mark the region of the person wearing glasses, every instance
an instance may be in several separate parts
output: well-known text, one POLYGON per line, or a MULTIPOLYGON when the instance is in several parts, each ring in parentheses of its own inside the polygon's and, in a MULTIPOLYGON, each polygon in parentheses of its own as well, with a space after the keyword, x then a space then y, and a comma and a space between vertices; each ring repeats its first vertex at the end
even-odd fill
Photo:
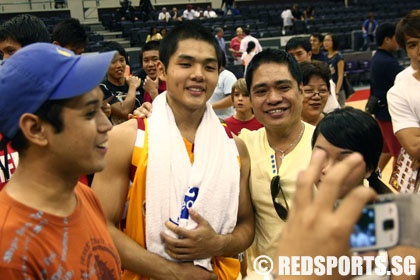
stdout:
MULTIPOLYGON (((289 54, 293 55, 298 63, 306 62, 310 62, 315 59, 313 59, 313 54, 312 50, 311 41, 304 37, 294 37, 289 39, 286 44, 285 49, 289 54)), ((340 107, 336 97, 335 90, 335 84, 331 78, 329 80, 330 87, 329 85, 329 94, 326 103, 323 109, 323 113, 328 113, 340 107)))
POLYGON ((325 63, 318 61, 305 62, 300 63, 303 82, 303 105, 301 117, 303 121, 313 125, 317 125, 321 119, 325 116, 324 111, 325 106, 330 95, 329 69, 325 63))
POLYGON ((247 252, 247 257, 249 276, 253 275, 253 261, 257 256, 266 255, 274 259, 279 255, 277 255, 276 245, 279 241, 288 213, 288 208, 292 206, 292 200, 296 187, 296 179, 299 171, 307 167, 309 163, 311 152, 311 138, 314 130, 313 126, 301 120, 303 93, 302 77, 299 65, 291 55, 281 50, 267 49, 255 55, 248 66, 246 80, 255 116, 264 127, 256 131, 242 130, 240 136, 244 141, 248 149, 251 160, 250 189, 255 215, 256 225, 255 238, 251 247, 247 252))

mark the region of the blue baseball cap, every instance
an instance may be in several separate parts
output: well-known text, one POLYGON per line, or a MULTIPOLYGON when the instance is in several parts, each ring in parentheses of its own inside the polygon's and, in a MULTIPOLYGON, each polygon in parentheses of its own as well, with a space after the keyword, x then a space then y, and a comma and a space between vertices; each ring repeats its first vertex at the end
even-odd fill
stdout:
POLYGON ((97 54, 76 55, 72 52, 66 49, 50 43, 34 43, 21 49, 8 59, 3 61, 0 67, 0 132, 6 137, 10 139, 14 137, 19 129, 19 120, 23 113, 34 113, 48 100, 55 100, 66 99, 76 97, 92 90, 103 80, 111 62, 114 56, 115 52, 108 52, 97 54))

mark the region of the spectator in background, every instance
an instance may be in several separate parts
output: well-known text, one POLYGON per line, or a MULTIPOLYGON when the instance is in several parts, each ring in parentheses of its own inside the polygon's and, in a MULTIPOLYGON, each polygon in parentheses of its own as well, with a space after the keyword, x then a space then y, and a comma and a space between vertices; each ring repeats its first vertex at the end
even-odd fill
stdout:
POLYGON ((297 62, 301 62, 306 61, 311 58, 312 54, 312 48, 310 42, 307 38, 308 37, 291 37, 287 42, 285 48, 285 50, 295 58, 297 62))
POLYGON ((168 22, 169 21, 171 17, 166 7, 162 7, 162 9, 158 16, 158 20, 160 21, 164 21, 168 22))
POLYGON ((325 117, 324 110, 329 96, 331 96, 330 91, 330 75, 328 67, 325 63, 318 61, 312 61, 304 61, 299 63, 302 74, 303 92, 303 97, 302 101, 303 103, 301 116, 302 120, 315 126, 325 117))
POLYGON ((235 75, 229 70, 225 69, 226 65, 226 58, 222 52, 223 56, 222 57, 221 65, 219 71, 219 75, 217 85, 211 97, 208 102, 211 104, 217 116, 222 120, 228 118, 234 114, 233 103, 231 96, 233 84, 235 83, 237 79, 235 75))
POLYGON ((204 16, 204 12, 199 5, 198 7, 197 5, 195 12, 196 13, 195 18, 200 19, 202 19, 206 18, 204 16))
POLYGON ((121 123, 127 120, 129 114, 133 112, 134 109, 140 105, 138 98, 140 94, 138 90, 141 80, 137 77, 133 75, 131 76, 125 77, 125 70, 128 58, 127 59, 127 54, 123 46, 117 42, 111 41, 103 42, 103 46, 100 52, 113 51, 117 51, 108 69, 106 77, 100 85, 100 87, 104 95, 104 100, 111 99, 109 103, 111 106, 111 114, 110 119, 114 125, 121 123))
POLYGON ((323 40, 324 38, 322 34, 318 33, 314 33, 310 35, 310 41, 312 54, 311 59, 314 60, 318 60, 327 63, 328 59, 326 54, 324 50, 323 49, 323 40))
POLYGON ((215 29, 216 34, 215 36, 216 40, 218 43, 221 49, 224 54, 225 57, 227 57, 226 50, 226 46, 224 38, 223 39, 224 32, 223 28, 219 27, 218 27, 216 28, 215 29))
POLYGON ((342 88, 344 77, 344 58, 342 54, 338 50, 338 45, 339 43, 336 37, 332 34, 328 34, 324 36, 323 44, 324 48, 327 52, 328 64, 330 71, 331 77, 336 87, 335 91, 338 102, 342 108, 346 101, 345 91, 342 88))
POLYGON ((158 41, 162 39, 162 38, 161 34, 157 31, 157 27, 156 26, 152 26, 148 35, 147 34, 146 43, 148 43, 150 41, 158 41))
POLYGON ((281 17, 283 20, 283 29, 284 31, 288 31, 292 30, 293 24, 293 16, 292 12, 290 8, 286 8, 286 9, 282 11, 281 16, 281 17))
POLYGON ((229 51, 230 51, 234 59, 234 64, 241 64, 241 59, 242 53, 240 50, 241 40, 242 42, 243 36, 243 31, 241 27, 237 27, 236 30, 236 36, 231 40, 230 45, 229 51))
POLYGON ((388 110, 387 95, 388 90, 393 86, 396 75, 403 70, 403 68, 393 54, 398 48, 398 44, 395 38, 395 31, 396 25, 392 23, 385 23, 378 26, 376 34, 376 39, 378 47, 371 61, 371 94, 379 98, 381 106, 377 105, 374 115, 380 126, 384 140, 384 145, 379 164, 380 171, 384 169, 391 157, 394 157, 394 163, 400 151, 401 146, 393 132, 391 117, 388 110))
POLYGON ((255 54, 255 48, 256 46, 254 42, 249 40, 248 45, 246 52, 242 54, 241 59, 244 66, 244 76, 246 73, 247 67, 250 62, 254 56, 255 54))
POLYGON ((369 47, 369 43, 375 43, 376 30, 378 25, 377 21, 374 18, 374 14, 372 13, 368 13, 368 15, 367 19, 363 22, 362 26, 363 38, 364 40, 363 45, 361 50, 365 51, 369 47))
POLYGON ((37 42, 51 42, 50 34, 47 28, 42 20, 35 16, 28 14, 23 14, 14 17, 0 25, 0 53, 3 59, 7 59, 8 58, 21 48, 27 45, 37 42))
MULTIPOLYGON (((311 49, 311 45, 309 41, 306 37, 293 37, 288 40, 285 49, 288 53, 292 54, 298 63, 307 62, 311 61, 312 54, 311 49)), ((322 112, 328 113, 340 107, 337 100, 335 92, 335 85, 331 78, 329 81, 329 93, 326 104, 324 104, 322 112)))
POLYGON ((163 27, 162 27, 159 32, 161 34, 162 38, 162 39, 166 36, 167 32, 167 28, 163 27))
POLYGON ((188 4, 186 7, 186 8, 183 13, 183 18, 189 20, 194 20, 192 19, 196 18, 196 13, 191 4, 188 4))
POLYGON ((120 9, 120 20, 123 21, 137 21, 138 19, 134 14, 135 10, 133 6, 132 5, 131 1, 125 0, 124 1, 120 1, 121 8, 120 9))
POLYGON ((171 20, 177 22, 182 22, 183 18, 182 16, 178 14, 178 9, 175 7, 173 7, 172 12, 171 20))
POLYGON ((205 10, 203 14, 204 18, 216 18, 218 17, 216 13, 212 8, 211 5, 208 5, 206 10, 205 10))
POLYGON ((232 87, 232 92, 231 96, 235 110, 235 114, 224 120, 229 129, 234 133, 238 135, 243 128, 250 130, 256 130, 264 126, 256 120, 256 119, 253 113, 250 97, 250 94, 247 88, 245 78, 241 78, 236 81, 232 87))
POLYGON ((235 16, 239 15, 241 14, 237 4, 237 2, 234 2, 232 10, 232 15, 235 16))
POLYGON ((315 15, 315 11, 313 7, 314 6, 308 6, 304 11, 304 16, 305 20, 313 20, 315 15))
POLYGON ((222 10, 224 5, 224 14, 222 15, 227 16, 230 10, 231 15, 232 13, 233 6, 234 4, 234 0, 222 0, 221 7, 222 10))
POLYGON ((78 19, 73 18, 69 18, 64 20, 60 22, 55 26, 53 31, 51 35, 51 39, 53 44, 59 45, 74 52, 75 54, 79 54, 83 53, 87 43, 87 34, 85 29, 78 19))
POLYGON ((144 22, 148 20, 152 20, 153 18, 154 13, 155 9, 150 0, 140 0, 139 5, 139 9, 141 16, 141 17, 144 22))
POLYGON ((294 20, 298 20, 302 21, 306 18, 304 18, 304 14, 302 12, 299 8, 298 4, 294 4, 293 7, 292 12, 291 10, 294 20))
MULTIPOLYGON (((51 42, 51 40, 49 32, 43 21, 37 17, 29 14, 24 14, 13 17, 0 25, 0 58, 5 60, 11 57, 15 52, 24 47, 33 43, 40 42, 51 42)), ((0 157, 5 159, 0 159, 0 191, 10 179, 12 175, 15 171, 19 161, 19 155, 11 146, 9 141, 6 146, 0 149, 0 157)), ((4 141, 3 136, 0 132, 0 141, 4 141)))
POLYGON ((143 71, 137 75, 143 80, 142 84, 139 89, 140 93, 140 103, 149 102, 151 103, 156 97, 159 94, 166 90, 166 82, 158 78, 158 74, 157 63, 159 60, 159 51, 160 41, 148 41, 142 49, 139 57, 142 64, 143 71))
POLYGON ((255 43, 256 47, 255 52, 256 54, 262 51, 262 48, 257 38, 253 37, 250 33, 251 33, 251 31, 249 27, 244 27, 246 28, 243 28, 244 35, 245 37, 241 40, 240 51, 240 52, 245 53, 248 46, 248 42, 250 41, 252 41, 255 43))

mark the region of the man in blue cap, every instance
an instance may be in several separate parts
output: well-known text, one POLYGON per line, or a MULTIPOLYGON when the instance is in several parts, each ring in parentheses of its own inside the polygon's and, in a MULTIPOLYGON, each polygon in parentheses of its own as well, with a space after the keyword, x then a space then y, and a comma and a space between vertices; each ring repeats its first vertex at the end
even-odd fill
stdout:
POLYGON ((4 61, 0 67, 0 132, 3 136, 0 147, 11 140, 13 148, 19 152, 20 162, 13 176, 0 194, 0 237, 0 275, 5 279, 119 279, 121 274, 119 256, 107 231, 104 215, 97 199, 88 187, 77 182, 81 175, 97 172, 104 168, 107 148, 107 133, 113 127, 101 109, 103 95, 98 85, 103 78, 115 52, 78 56, 66 49, 47 43, 35 43, 21 49, 10 58, 4 61))

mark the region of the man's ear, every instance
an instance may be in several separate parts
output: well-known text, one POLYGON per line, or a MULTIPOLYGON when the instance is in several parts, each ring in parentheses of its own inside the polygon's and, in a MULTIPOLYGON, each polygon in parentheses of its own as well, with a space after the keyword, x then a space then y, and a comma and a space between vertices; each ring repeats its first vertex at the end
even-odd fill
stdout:
POLYGON ((19 125, 21 130, 25 137, 28 141, 40 146, 44 146, 48 144, 48 140, 46 136, 45 129, 45 122, 41 121, 41 119, 37 116, 33 114, 29 113, 24 113, 20 118, 19 125))
POLYGON ((159 80, 166 81, 166 72, 164 64, 159 60, 158 60, 156 65, 157 69, 157 73, 159 80))

